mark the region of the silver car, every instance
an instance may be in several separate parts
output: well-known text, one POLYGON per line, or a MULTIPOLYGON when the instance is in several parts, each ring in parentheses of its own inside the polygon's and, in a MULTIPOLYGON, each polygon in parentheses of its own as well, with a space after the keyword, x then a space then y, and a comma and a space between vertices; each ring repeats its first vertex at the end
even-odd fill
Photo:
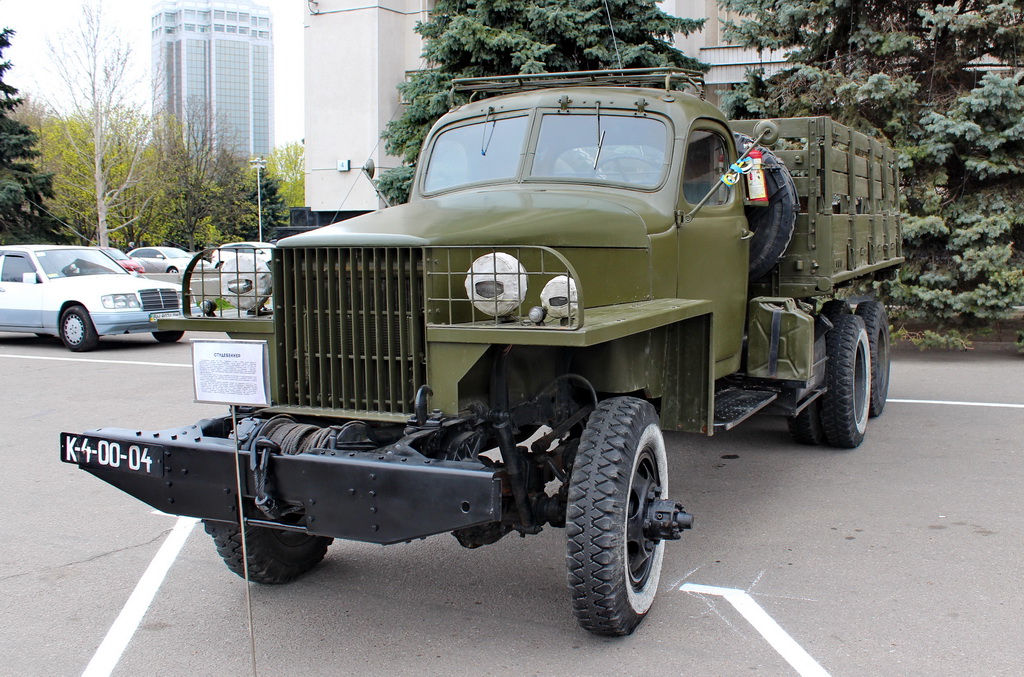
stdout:
POLYGON ((128 252, 128 256, 138 261, 144 266, 146 273, 177 273, 183 271, 192 259, 194 255, 176 247, 146 247, 134 249, 128 252))

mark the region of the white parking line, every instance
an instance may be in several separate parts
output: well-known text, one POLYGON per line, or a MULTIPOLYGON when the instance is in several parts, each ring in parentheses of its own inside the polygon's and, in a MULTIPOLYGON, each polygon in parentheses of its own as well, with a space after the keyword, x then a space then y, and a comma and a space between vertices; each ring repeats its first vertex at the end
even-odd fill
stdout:
POLYGON ((142 620, 170 568, 198 520, 194 518, 180 517, 176 524, 147 569, 83 673, 83 677, 107 677, 112 673, 142 620))
POLYGON ((742 590, 687 583, 680 587, 681 591, 724 597, 802 677, 829 677, 828 673, 765 612, 749 594, 742 590))
POLYGON ((889 398, 886 402, 896 403, 929 404, 960 406, 990 407, 997 408, 1015 408, 1024 409, 1024 404, 1002 403, 971 402, 967 401, 948 401, 930 400, 908 399, 897 399, 889 398))
POLYGON ((124 364, 148 366, 185 368, 192 368, 191 364, 153 362, 121 360, 109 360, 90 358, 50 357, 46 356, 33 356, 9 354, 0 353, 0 358, 60 361, 113 364, 124 364))

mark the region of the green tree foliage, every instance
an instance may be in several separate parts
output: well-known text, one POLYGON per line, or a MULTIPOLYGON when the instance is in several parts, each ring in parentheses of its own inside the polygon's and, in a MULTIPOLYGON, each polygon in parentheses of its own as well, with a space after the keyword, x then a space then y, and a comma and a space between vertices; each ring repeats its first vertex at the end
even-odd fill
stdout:
POLYGON ((291 142, 274 149, 267 159, 266 173, 277 181, 281 197, 286 207, 305 207, 305 191, 304 180, 305 176, 304 153, 304 145, 300 142, 291 142))
POLYGON ((897 282, 889 288, 893 304, 909 316, 936 322, 946 328, 978 326, 1005 316, 1012 304, 1024 302, 1024 254, 1014 245, 1024 239, 1024 212, 1020 208, 1024 187, 1024 99, 1020 55, 1024 47, 1024 3, 1020 0, 986 1, 896 0, 821 2, 817 0, 720 0, 720 6, 743 17, 726 30, 728 39, 756 49, 792 49, 787 69, 769 78, 753 72, 746 83, 724 98, 724 106, 735 117, 830 115, 851 126, 888 137, 899 151, 906 198, 904 225, 906 263, 897 282))
POLYGON ((75 177, 73 188, 89 190, 94 204, 91 219, 82 221, 83 228, 75 231, 82 239, 104 246, 108 245, 110 234, 126 228, 139 218, 139 212, 131 206, 141 199, 144 204, 152 194, 147 184, 152 177, 144 158, 150 143, 150 117, 144 113, 138 95, 138 80, 132 74, 132 51, 104 16, 101 2, 83 4, 79 25, 48 46, 55 55, 54 63, 64 89, 64 97, 50 102, 52 109, 58 112, 56 122, 63 134, 64 153, 80 168, 90 168, 92 178, 75 177), (88 132, 82 135, 83 124, 88 132))
POLYGON ((36 148, 38 137, 28 125, 12 117, 14 110, 22 103, 17 89, 3 82, 3 76, 11 67, 10 62, 2 61, 2 51, 10 46, 10 38, 14 32, 8 28, 0 31, 0 243, 37 240, 47 233, 49 222, 40 208, 45 197, 51 196, 51 174, 39 171, 35 164, 40 152, 36 148))
POLYGON ((235 207, 245 201, 247 172, 244 160, 226 149, 215 147, 212 122, 202 109, 189 109, 185 121, 168 114, 161 115, 155 128, 154 141, 157 146, 158 173, 162 180, 158 196, 161 221, 146 237, 149 243, 174 243, 190 251, 232 240, 244 216, 235 207))
POLYGON ((664 66, 701 67, 700 63, 688 58, 669 44, 673 34, 687 34, 699 29, 704 21, 673 17, 663 12, 654 0, 537 0, 531 3, 514 0, 437 0, 429 22, 417 24, 415 31, 425 38, 423 58, 428 68, 417 72, 398 88, 407 105, 402 115, 388 124, 383 136, 387 153, 401 158, 406 165, 384 173, 378 185, 393 203, 405 200, 424 137, 432 124, 454 104, 463 103, 464 98, 450 96, 452 78, 513 74, 664 66))

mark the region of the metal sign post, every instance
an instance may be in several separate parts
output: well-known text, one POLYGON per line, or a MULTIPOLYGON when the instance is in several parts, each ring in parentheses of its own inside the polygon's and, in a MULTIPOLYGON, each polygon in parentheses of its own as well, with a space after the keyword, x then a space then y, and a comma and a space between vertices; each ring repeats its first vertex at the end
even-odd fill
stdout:
POLYGON ((200 339, 192 341, 193 371, 195 402, 226 404, 230 406, 234 441, 237 506, 242 554, 253 676, 257 675, 255 640, 248 563, 248 559, 238 437, 237 406, 266 406, 270 404, 269 381, 269 353, 266 341, 238 340, 213 340, 200 339))

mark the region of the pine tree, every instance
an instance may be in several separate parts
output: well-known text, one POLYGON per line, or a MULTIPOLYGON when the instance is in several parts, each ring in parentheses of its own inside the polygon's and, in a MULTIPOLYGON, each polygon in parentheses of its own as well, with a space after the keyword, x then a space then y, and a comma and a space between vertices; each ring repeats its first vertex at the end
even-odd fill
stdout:
POLYGON ((39 154, 35 147, 37 137, 28 126, 12 118, 11 114, 21 103, 17 89, 4 82, 2 77, 11 67, 10 62, 2 61, 2 51, 10 46, 10 38, 15 31, 5 29, 0 32, 0 243, 22 241, 32 241, 44 236, 48 221, 41 210, 42 199, 51 195, 51 175, 39 172, 32 161, 39 154))
POLYGON ((737 117, 828 115, 866 132, 887 137, 899 151, 906 200, 903 227, 907 260, 898 283, 888 288, 893 306, 904 309, 908 317, 928 320, 948 329, 979 326, 1004 317, 1013 305, 1024 302, 1024 253, 1015 245, 1024 239, 1024 212, 1019 208, 1024 190, 1024 88, 1020 54, 1024 48, 1024 4, 1021 0, 944 2, 940 0, 854 1, 827 3, 814 0, 720 0, 720 7, 743 16, 726 34, 734 42, 758 49, 792 49, 787 69, 769 78, 755 72, 724 100, 728 112, 737 117))
POLYGON ((398 87, 407 105, 402 116, 389 123, 383 134, 387 153, 402 158, 405 164, 382 175, 378 185, 394 201, 405 201, 424 137, 434 122, 456 104, 465 102, 465 98, 450 96, 453 78, 618 68, 673 66, 700 68, 700 63, 685 56, 669 44, 673 34, 688 34, 703 26, 703 20, 677 18, 664 13, 654 0, 538 0, 530 3, 513 0, 437 0, 430 22, 416 24, 416 30, 425 40, 423 58, 427 66, 398 87))

